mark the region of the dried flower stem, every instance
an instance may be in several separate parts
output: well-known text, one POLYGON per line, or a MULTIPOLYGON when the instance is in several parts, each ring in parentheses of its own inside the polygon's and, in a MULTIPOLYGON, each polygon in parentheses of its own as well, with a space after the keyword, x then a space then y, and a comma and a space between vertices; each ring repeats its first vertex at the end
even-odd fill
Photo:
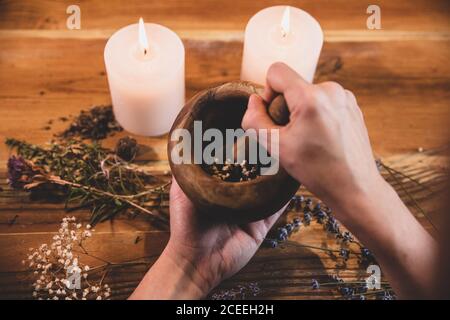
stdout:
MULTIPOLYGON (((317 246, 301 244, 295 242, 289 241, 285 241, 284 244, 296 247, 309 248, 324 251, 331 253, 340 253, 340 250, 338 249, 331 249, 317 246)), ((360 256, 361 254, 361 253, 349 250, 349 253, 360 256)))
POLYGON ((63 180, 55 176, 53 176, 47 181, 58 185, 69 186, 75 188, 82 189, 100 195, 108 197, 115 200, 121 200, 145 213, 149 214, 156 218, 162 222, 167 223, 168 220, 159 215, 158 215, 134 202, 130 200, 132 200, 161 190, 168 186, 172 182, 169 182, 163 185, 135 195, 124 195, 114 194, 107 191, 100 190, 93 187, 81 185, 81 184, 63 180))
POLYGON ((416 200, 407 189, 404 185, 397 177, 393 170, 388 166, 387 166, 380 161, 380 163, 388 172, 393 179, 399 184, 401 188, 406 194, 413 204, 423 215, 434 229, 438 232, 439 232, 439 230, 433 222, 431 218, 425 210, 420 206, 416 200))

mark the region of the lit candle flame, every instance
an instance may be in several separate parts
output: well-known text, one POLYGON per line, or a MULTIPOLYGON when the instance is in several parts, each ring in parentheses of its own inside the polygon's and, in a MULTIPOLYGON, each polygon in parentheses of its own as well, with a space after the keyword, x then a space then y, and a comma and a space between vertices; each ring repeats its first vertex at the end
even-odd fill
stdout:
POLYGON ((144 53, 144 55, 146 55, 149 49, 149 46, 144 23, 142 16, 139 20, 139 43, 144 53))
POLYGON ((290 8, 288 5, 284 11, 283 16, 281 22, 281 32, 283 37, 285 37, 289 34, 290 30, 290 8))

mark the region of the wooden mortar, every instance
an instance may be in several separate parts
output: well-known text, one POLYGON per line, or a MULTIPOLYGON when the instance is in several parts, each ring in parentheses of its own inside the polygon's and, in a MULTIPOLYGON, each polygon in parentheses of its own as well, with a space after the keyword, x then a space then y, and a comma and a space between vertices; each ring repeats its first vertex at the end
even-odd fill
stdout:
MULTIPOLYGON (((295 180, 280 166, 278 173, 274 175, 260 175, 256 179, 240 182, 233 182, 223 181, 210 175, 198 164, 173 164, 170 154, 178 141, 170 141, 173 130, 180 128, 187 129, 193 138, 193 121, 202 120, 203 131, 209 128, 216 128, 220 130, 241 128, 241 122, 251 94, 261 92, 263 88, 249 82, 242 82, 238 81, 227 83, 217 87, 201 91, 188 101, 177 117, 169 134, 168 151, 170 167, 173 175, 181 188, 199 210, 210 219, 217 219, 240 223, 254 221, 267 217, 281 209, 293 196, 299 188, 299 183, 295 180)), ((269 107, 269 113, 276 123, 282 125, 288 122, 289 116, 283 96, 278 96, 269 107)))

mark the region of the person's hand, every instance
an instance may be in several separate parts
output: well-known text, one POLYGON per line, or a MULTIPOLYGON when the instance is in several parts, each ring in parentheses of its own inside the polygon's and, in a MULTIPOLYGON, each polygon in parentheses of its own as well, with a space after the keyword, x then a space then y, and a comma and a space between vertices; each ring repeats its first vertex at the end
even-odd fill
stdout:
POLYGON ((266 129, 278 128, 280 135, 280 162, 290 175, 299 181, 331 207, 340 207, 346 199, 342 195, 347 193, 354 196, 364 193, 369 193, 380 184, 384 183, 376 167, 362 113, 353 94, 335 82, 326 82, 316 85, 310 84, 301 78, 298 74, 283 63, 275 63, 268 71, 266 89, 262 97, 255 95, 251 96, 242 124, 243 128, 266 129), (290 121, 285 127, 277 127, 269 117, 265 106, 272 100, 276 93, 282 93, 286 100, 290 113, 290 121))
POLYGON ((267 77, 267 86, 262 98, 256 95, 251 96, 242 124, 243 128, 266 129, 278 128, 280 137, 279 154, 280 162, 289 174, 305 185, 331 208, 337 218, 371 250, 382 267, 396 293, 403 297, 432 297, 432 276, 437 257, 437 247, 435 242, 409 211, 391 186, 385 182, 378 171, 372 152, 362 113, 353 94, 335 82, 326 82, 316 85, 309 84, 285 64, 277 63, 270 67, 267 77), (277 92, 283 94, 288 105, 290 116, 289 123, 283 127, 277 127, 271 120, 266 110, 266 105, 271 102, 277 92))
POLYGON ((217 285, 223 280, 233 275, 247 264, 261 244, 269 230, 281 214, 284 209, 266 219, 244 225, 238 225, 216 222, 201 216, 173 178, 170 193, 170 223, 171 235, 168 244, 160 257, 144 278, 138 287, 130 298, 135 299, 195 299, 204 297, 217 285))

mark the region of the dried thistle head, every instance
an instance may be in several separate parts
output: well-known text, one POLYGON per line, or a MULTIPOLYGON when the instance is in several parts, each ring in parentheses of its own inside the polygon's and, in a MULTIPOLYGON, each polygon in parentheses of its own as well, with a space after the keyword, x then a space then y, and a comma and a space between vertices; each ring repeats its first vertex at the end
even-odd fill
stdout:
POLYGON ((11 187, 15 189, 30 189, 48 181, 48 176, 43 169, 35 165, 31 162, 25 159, 20 156, 16 156, 12 155, 8 160, 7 166, 8 170, 8 182, 11 187))
POLYGON ((138 145, 136 140, 132 138, 127 136, 127 137, 122 138, 117 142, 115 150, 116 154, 122 159, 126 161, 132 161, 135 157, 138 151, 138 145))

